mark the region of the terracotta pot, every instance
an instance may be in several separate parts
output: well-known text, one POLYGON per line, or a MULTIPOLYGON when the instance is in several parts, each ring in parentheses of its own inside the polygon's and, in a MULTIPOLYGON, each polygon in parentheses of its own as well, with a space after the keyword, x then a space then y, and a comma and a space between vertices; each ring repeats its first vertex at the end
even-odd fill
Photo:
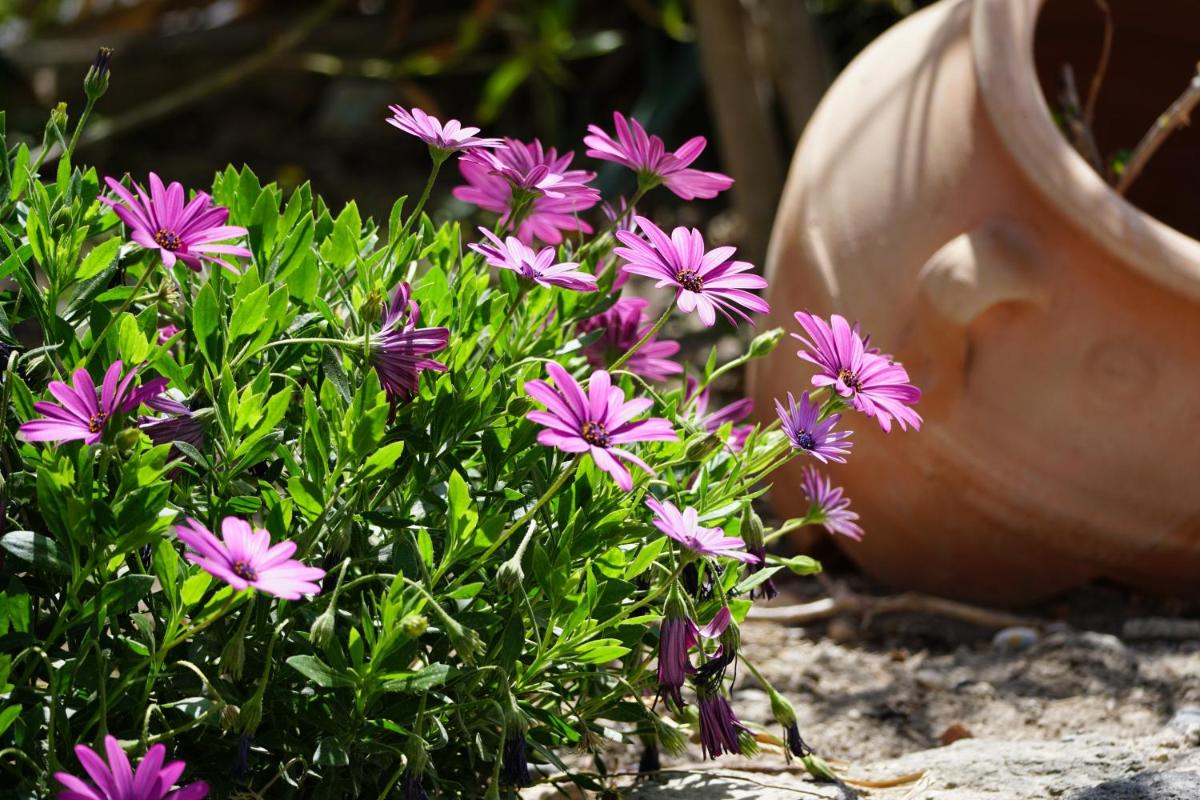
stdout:
MULTIPOLYGON (((791 311, 839 312, 861 322, 875 344, 897 355, 925 394, 918 408, 927 421, 921 432, 883 434, 871 420, 852 415, 856 446, 848 464, 831 472, 846 488, 867 532, 862 543, 840 542, 865 570, 893 584, 982 602, 1030 602, 1100 576, 1195 594, 1200 579, 1200 243, 1125 202, 1078 156, 1054 125, 1038 74, 1057 75, 1064 54, 1082 39, 1094 62, 1100 35, 1082 35, 1091 3, 1071 4, 1041 0, 961 0, 935 5, 897 25, 859 56, 834 84, 810 123, 793 163, 774 231, 767 271, 773 324, 797 330, 791 311)), ((1097 122, 1102 147, 1128 146, 1186 84, 1200 49, 1190 3, 1139 2, 1133 17, 1118 12, 1112 78, 1100 102, 1113 110, 1097 122), (1181 68, 1138 80, 1125 75, 1145 48, 1181 68), (1141 90, 1123 106, 1119 86, 1141 90)), ((806 389, 811 370, 784 345, 750 377, 760 409, 771 409, 771 398, 806 389)), ((796 487, 801 464, 793 462, 776 482, 775 501, 785 515, 804 513, 796 487)), ((1197 160, 1193 137, 1188 162, 1153 162, 1160 175, 1145 174, 1146 191, 1169 186, 1197 160)), ((1081 87, 1090 79, 1090 63, 1074 62, 1081 87)), ((1200 182, 1190 182, 1191 204, 1200 200, 1200 182)))

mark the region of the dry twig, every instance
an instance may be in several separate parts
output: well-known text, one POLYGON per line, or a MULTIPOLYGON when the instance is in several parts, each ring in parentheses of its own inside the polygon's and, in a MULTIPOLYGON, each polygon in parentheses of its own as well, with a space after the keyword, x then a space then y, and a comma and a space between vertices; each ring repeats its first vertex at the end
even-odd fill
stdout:
POLYGON ((877 615, 895 613, 923 613, 955 619, 989 628, 1026 627, 1042 630, 1047 625, 1046 621, 913 592, 898 595, 878 597, 847 593, 834 597, 797 605, 753 608, 749 615, 750 619, 790 625, 802 625, 825 620, 846 613, 862 615, 864 622, 877 615))
POLYGON ((1190 114, 1200 102, 1200 64, 1198 70, 1185 90, 1154 123, 1142 138, 1133 152, 1125 169, 1115 187, 1118 193, 1124 195, 1143 170, 1150 159, 1174 131, 1190 123, 1190 114))

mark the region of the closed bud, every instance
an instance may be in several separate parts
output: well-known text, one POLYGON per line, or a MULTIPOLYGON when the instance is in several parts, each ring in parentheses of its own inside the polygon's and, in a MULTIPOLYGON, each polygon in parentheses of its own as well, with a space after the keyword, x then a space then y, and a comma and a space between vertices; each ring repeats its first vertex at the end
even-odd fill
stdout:
POLYGON ((97 100, 107 91, 109 83, 109 62, 113 52, 112 48, 100 47, 93 65, 88 70, 84 79, 84 87, 87 97, 93 102, 97 100))
POLYGON ((802 762, 809 774, 820 780, 832 782, 839 782, 838 776, 824 759, 814 753, 811 753, 801 759, 802 762))
POLYGON ((361 320, 367 324, 372 323, 379 319, 383 307, 384 301, 382 295, 376 290, 372 289, 367 295, 360 306, 359 312, 361 320))
POLYGON ((757 740, 753 734, 747 730, 739 730, 737 737, 740 754, 746 757, 755 757, 759 752, 759 748, 757 740))
POLYGON ((761 519, 750 504, 747 504, 744 514, 741 534, 749 551, 753 552, 764 547, 764 527, 761 519))
POLYGON ((405 751, 406 765, 406 773, 418 778, 425 772, 428 761, 427 744, 421 736, 413 735, 408 738, 405 751))
POLYGON ((322 650, 326 649, 332 640, 335 632, 335 608, 332 603, 328 608, 315 619, 310 629, 310 643, 315 649, 322 650))
POLYGON ((59 102, 51 112, 47 125, 46 135, 48 139, 51 135, 55 135, 59 138, 64 137, 68 122, 67 105, 65 102, 59 102))
POLYGON ((702 461, 710 455, 722 447, 723 443, 722 439, 714 433, 708 433, 696 437, 690 441, 685 450, 685 457, 691 461, 702 461))
POLYGON ((219 722, 223 730, 228 731, 232 731, 236 730, 239 724, 241 714, 241 710, 238 706, 231 704, 225 704, 221 709, 219 722))
POLYGON ((122 453, 129 453, 137 443, 140 437, 140 433, 139 429, 135 427, 120 429, 115 438, 116 444, 122 453))
POLYGON ((507 416, 514 417, 523 417, 526 413, 535 407, 531 399, 522 395, 518 395, 510 399, 506 406, 505 412, 507 416))
POLYGON ((263 704, 261 691, 256 691, 254 695, 240 708, 239 721, 243 733, 253 735, 262 720, 263 712, 263 704))
POLYGON ((220 673, 229 678, 236 680, 241 678, 245 661, 245 651, 244 636, 236 634, 227 641, 220 656, 220 673))
POLYGON ((785 335, 784 329, 777 327, 759 334, 751 341, 748 353, 751 358, 761 358, 771 353, 785 335))
POLYGON ((773 717, 780 724, 786 728, 797 723, 794 708, 787 699, 773 688, 771 688, 769 696, 773 717))
POLYGON ((402 618, 400 624, 400 628, 403 633, 410 638, 418 638, 424 634, 428 627, 428 619, 423 614, 411 613, 402 618))
POLYGON ((663 750, 669 754, 676 757, 682 756, 687 751, 687 739, 681 727, 671 719, 656 715, 654 721, 656 738, 663 750))
POLYGON ((515 594, 521 587, 525 577, 520 563, 519 554, 502 563, 497 572, 496 581, 498 590, 503 594, 515 594))

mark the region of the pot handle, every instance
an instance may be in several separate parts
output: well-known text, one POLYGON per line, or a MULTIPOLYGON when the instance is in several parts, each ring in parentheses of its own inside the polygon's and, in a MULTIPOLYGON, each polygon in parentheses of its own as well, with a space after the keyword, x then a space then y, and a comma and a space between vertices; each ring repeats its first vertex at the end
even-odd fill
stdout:
POLYGON ((963 385, 971 348, 968 327, 990 309, 1003 304, 1017 304, 1043 309, 1049 302, 1049 292, 1042 278, 1044 265, 1036 237, 1025 224, 1006 218, 992 218, 949 241, 936 251, 921 268, 918 278, 917 336, 925 356, 925 402, 930 404, 953 403, 963 385))

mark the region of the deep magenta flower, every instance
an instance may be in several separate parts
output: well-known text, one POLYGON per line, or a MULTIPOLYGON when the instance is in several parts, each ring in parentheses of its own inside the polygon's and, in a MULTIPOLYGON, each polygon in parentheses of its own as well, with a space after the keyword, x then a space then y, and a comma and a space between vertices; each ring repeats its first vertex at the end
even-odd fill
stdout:
POLYGON ((817 366, 820 371, 812 377, 812 384, 819 387, 830 386, 855 409, 876 419, 885 432, 890 431, 893 417, 904 430, 910 425, 915 429, 920 429, 922 418, 910 407, 920 399, 920 390, 913 386, 904 367, 887 356, 869 350, 863 337, 840 315, 833 315, 830 322, 809 313, 798 311, 793 315, 808 336, 791 333, 804 347, 796 353, 799 357, 817 366))
POLYGON ((186 766, 182 760, 164 764, 166 749, 162 744, 153 745, 142 759, 135 773, 118 740, 109 734, 104 740, 107 761, 89 747, 82 745, 75 746, 75 753, 81 765, 91 779, 92 784, 65 772, 56 772, 54 778, 66 788, 57 795, 58 800, 199 800, 207 796, 210 787, 201 780, 171 792, 186 766))
POLYGON ((491 148, 501 146, 502 140, 495 138, 485 138, 474 136, 480 131, 478 127, 465 127, 456 119, 450 119, 444 124, 419 108, 413 107, 411 111, 394 104, 388 105, 393 117, 386 119, 387 123, 425 142, 438 156, 460 151, 464 152, 477 148, 491 148))
POLYGON ((186 554, 187 559, 240 592, 250 587, 287 600, 295 600, 306 594, 317 594, 322 590, 318 583, 325 575, 324 569, 307 566, 291 558, 298 546, 288 539, 271 546, 269 531, 253 527, 244 520, 229 516, 222 520, 222 542, 198 520, 189 518, 186 525, 176 525, 176 535, 192 550, 186 554))
POLYGON ((667 604, 660 626, 657 671, 658 696, 670 701, 677 708, 682 708, 684 703, 681 691, 687 675, 693 671, 688 653, 698 640, 698 629, 694 622, 687 616, 685 607, 680 599, 673 593, 667 604))
POLYGON ((453 195, 460 200, 501 215, 501 223, 507 226, 516 205, 523 206, 516 236, 528 244, 535 239, 553 245, 561 244, 564 231, 591 233, 593 228, 581 219, 582 213, 596 204, 600 196, 598 191, 585 185, 596 176, 592 172, 568 169, 574 154, 569 152, 560 157, 554 148, 543 149, 539 142, 528 144, 506 139, 506 145, 493 152, 486 152, 487 158, 463 158, 459 160, 459 169, 468 184, 454 188, 453 195), (506 171, 525 183, 533 172, 540 173, 539 166, 544 167, 546 175, 554 174, 561 177, 551 188, 556 197, 535 190, 531 206, 527 194, 519 192, 514 196, 514 184, 500 173, 506 171))
POLYGON ((597 467, 611 475, 624 491, 632 490, 632 476, 620 460, 628 461, 651 475, 656 474, 652 468, 633 454, 616 446, 642 441, 676 441, 678 436, 667 419, 651 418, 634 422, 633 418, 651 407, 653 400, 638 397, 626 402, 624 392, 612 383, 609 373, 602 370, 594 372, 590 378, 586 395, 577 381, 558 364, 550 361, 547 369, 557 389, 538 379, 525 383, 525 392, 547 407, 547 411, 529 411, 526 418, 546 427, 537 435, 540 443, 570 453, 589 453, 597 467))
POLYGON ((784 431, 793 447, 810 455, 823 463, 831 461, 843 463, 853 443, 849 441, 852 432, 832 430, 841 419, 841 414, 832 414, 824 420, 820 420, 821 405, 811 400, 808 392, 802 393, 799 405, 789 391, 787 398, 789 403, 786 407, 776 398, 776 409, 784 431))
POLYGON ((739 732, 747 730, 738 719, 728 701, 718 687, 698 687, 697 692, 699 707, 700 737, 704 757, 714 759, 725 753, 740 754, 739 732))
POLYGON ((179 333, 179 328, 171 322, 166 325, 161 327, 157 331, 157 341, 160 345, 165 344, 173 337, 179 333))
MULTIPOLYGON (((707 412, 710 399, 710 388, 705 389, 697 395, 698 381, 693 377, 688 376, 684 398, 684 405, 688 412, 690 421, 710 433, 715 433, 726 423, 738 422, 750 416, 753 411, 753 401, 747 398, 737 400, 711 413, 707 412)), ((753 429, 754 425, 732 425, 728 444, 734 452, 740 452, 753 429)))
MULTIPOLYGON (((622 298, 604 312, 579 323, 578 328, 581 335, 598 329, 603 331, 600 337, 585 349, 585 355, 594 368, 603 368, 626 353, 647 334, 653 323, 645 312, 647 301, 641 298, 622 298)), ((642 345, 624 365, 626 369, 648 380, 663 380, 683 371, 682 366, 670 359, 680 350, 679 342, 658 340, 655 335, 642 345)))
POLYGON ((661 183, 682 199, 689 200, 697 198, 709 199, 733 185, 733 179, 723 174, 692 169, 690 165, 705 149, 706 139, 700 135, 687 141, 673 153, 667 152, 663 140, 655 135, 648 135, 636 119, 625 117, 617 111, 613 115, 616 132, 615 139, 597 125, 588 125, 589 135, 584 137, 588 156, 621 164, 635 171, 641 187, 648 188, 661 183))
POLYGON ((159 410, 169 411, 186 410, 182 405, 164 396, 168 379, 156 378, 137 388, 132 386, 137 373, 136 367, 122 378, 123 363, 119 360, 112 363, 105 373, 99 393, 89 373, 81 368, 73 374, 73 387, 56 380, 49 383, 48 389, 60 404, 43 401, 34 402, 34 408, 45 418, 32 420, 21 425, 17 435, 20 440, 31 442, 58 442, 82 440, 89 445, 99 442, 114 415, 132 412, 143 403, 159 410))
POLYGON ((158 250, 163 264, 170 269, 178 260, 197 272, 204 261, 226 267, 236 274, 239 270, 219 256, 251 257, 251 252, 243 247, 223 242, 248 235, 246 228, 226 225, 230 210, 212 204, 211 198, 206 192, 198 192, 185 206, 185 193, 181 183, 173 182, 166 188, 157 174, 150 172, 149 179, 151 190, 149 196, 141 186, 135 184, 137 197, 111 177, 106 177, 106 183, 122 202, 100 196, 100 201, 110 206, 131 231, 131 238, 142 247, 151 250, 158 250))
POLYGON ((420 313, 418 302, 411 299, 411 289, 407 282, 402 282, 395 290, 379 331, 372 335, 369 343, 370 361, 375 367, 382 385, 393 405, 418 393, 420 372, 424 370, 443 372, 448 369, 445 364, 425 356, 442 350, 448 345, 449 333, 446 327, 418 328, 420 313))
POLYGON ((623 268, 627 272, 657 279, 659 287, 670 285, 677 287, 678 307, 685 312, 696 310, 705 326, 714 325, 716 310, 736 325, 734 314, 749 322, 749 317, 739 306, 760 313, 769 311, 768 302, 746 290, 763 288, 768 284, 761 276, 745 273, 753 267, 749 262, 730 260, 736 249, 725 245, 706 252, 702 234, 697 230, 677 226, 669 237, 650 220, 638 215, 634 220, 649 241, 627 231, 618 231, 615 236, 625 247, 614 248, 613 253, 628 262, 623 268))
POLYGON ((655 513, 654 524, 658 529, 696 555, 708 557, 729 557, 745 563, 755 563, 759 559, 745 551, 745 543, 741 538, 725 536, 723 529, 700 526, 697 509, 687 506, 682 512, 668 500, 660 502, 648 497, 644 503, 655 513))
POLYGON ((490 265, 515 272, 521 277, 547 287, 558 286, 575 291, 591 292, 598 290, 594 275, 577 269, 578 262, 565 262, 555 263, 556 248, 548 246, 536 252, 512 235, 503 240, 482 226, 481 231, 490 242, 470 243, 469 248, 483 255, 490 265))
POLYGON ((849 510, 850 503, 841 487, 834 487, 828 477, 821 474, 809 464, 802 474, 801 487, 809 503, 808 517, 816 524, 820 524, 831 533, 840 534, 857 541, 861 541, 864 531, 856 522, 859 518, 858 514, 849 510))

